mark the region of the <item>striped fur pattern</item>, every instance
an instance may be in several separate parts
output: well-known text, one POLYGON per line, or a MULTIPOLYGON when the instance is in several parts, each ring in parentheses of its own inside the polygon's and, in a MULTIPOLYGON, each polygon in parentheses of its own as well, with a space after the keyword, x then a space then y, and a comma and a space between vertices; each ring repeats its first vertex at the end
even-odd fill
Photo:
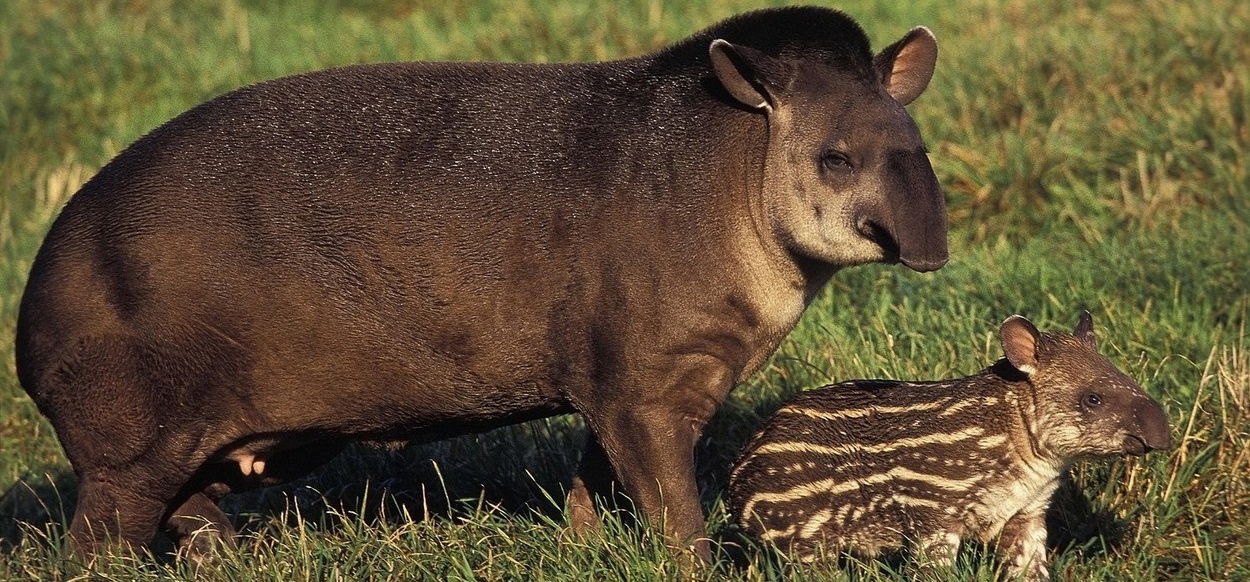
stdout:
POLYGON ((907 548, 939 564, 952 561, 962 539, 995 542, 1009 574, 1035 580, 1047 579, 1044 512, 1068 465, 1078 458, 1135 453, 1136 442, 1146 443, 1142 452, 1171 445, 1164 419, 1162 430, 1155 426, 1144 432, 1131 421, 1150 414, 1136 412, 1157 404, 1087 344, 1065 333, 1040 337, 1039 350, 1050 349, 1027 375, 1005 359, 976 375, 944 382, 852 381, 802 393, 781 408, 744 452, 731 477, 727 502, 740 523, 751 535, 807 557, 820 547, 867 556, 907 548), (1090 412, 1081 408, 1093 389, 1129 411, 1090 412))

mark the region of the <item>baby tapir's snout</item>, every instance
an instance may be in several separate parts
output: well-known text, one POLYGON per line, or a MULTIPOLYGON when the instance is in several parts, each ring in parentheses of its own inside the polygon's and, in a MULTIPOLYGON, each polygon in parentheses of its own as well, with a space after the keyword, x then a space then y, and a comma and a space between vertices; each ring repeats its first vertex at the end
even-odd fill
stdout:
POLYGON ((1132 426, 1128 428, 1124 445, 1126 454, 1142 455, 1153 450, 1164 450, 1172 448, 1173 442, 1166 414, 1159 403, 1151 398, 1137 400, 1132 413, 1132 426))

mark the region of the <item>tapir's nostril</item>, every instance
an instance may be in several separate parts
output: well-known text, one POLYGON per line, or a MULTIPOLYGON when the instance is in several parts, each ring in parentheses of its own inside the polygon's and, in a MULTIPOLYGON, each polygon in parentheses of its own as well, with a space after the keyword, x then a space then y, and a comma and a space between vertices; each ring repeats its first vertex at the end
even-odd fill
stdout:
POLYGON ((857 221, 857 230, 861 235, 877 244, 882 250, 886 259, 891 261, 899 259, 899 246, 897 241, 893 234, 885 226, 874 220, 867 218, 862 218, 857 221))

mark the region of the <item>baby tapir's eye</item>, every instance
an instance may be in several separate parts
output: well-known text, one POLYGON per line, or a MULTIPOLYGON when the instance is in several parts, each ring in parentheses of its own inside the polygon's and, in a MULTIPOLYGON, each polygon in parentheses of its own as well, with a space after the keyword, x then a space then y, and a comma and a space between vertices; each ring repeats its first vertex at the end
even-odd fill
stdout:
POLYGON ((1096 407, 1102 405, 1102 398, 1099 394, 1091 393, 1085 396, 1084 402, 1087 406, 1092 407, 1096 407))

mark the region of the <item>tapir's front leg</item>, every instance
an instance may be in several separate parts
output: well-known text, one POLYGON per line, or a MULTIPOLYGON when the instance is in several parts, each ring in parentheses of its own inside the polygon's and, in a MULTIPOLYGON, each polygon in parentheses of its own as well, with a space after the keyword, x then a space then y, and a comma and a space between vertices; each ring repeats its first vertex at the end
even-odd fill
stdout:
POLYGON ((718 359, 703 353, 669 360, 664 366, 647 366, 652 373, 635 375, 631 380, 642 383, 620 391, 602 390, 603 398, 583 412, 607 455, 624 490, 651 525, 661 524, 664 532, 673 546, 693 549, 701 558, 710 559, 710 547, 704 535, 704 519, 695 477, 694 446, 703 427, 732 387, 733 375, 729 367, 718 359))
POLYGON ((1039 503, 1026 508, 1008 520, 1003 529, 998 542, 997 553, 1006 569, 1007 579, 1015 581, 1040 582, 1049 580, 1046 551, 1047 531, 1045 520, 1046 503, 1039 503))

